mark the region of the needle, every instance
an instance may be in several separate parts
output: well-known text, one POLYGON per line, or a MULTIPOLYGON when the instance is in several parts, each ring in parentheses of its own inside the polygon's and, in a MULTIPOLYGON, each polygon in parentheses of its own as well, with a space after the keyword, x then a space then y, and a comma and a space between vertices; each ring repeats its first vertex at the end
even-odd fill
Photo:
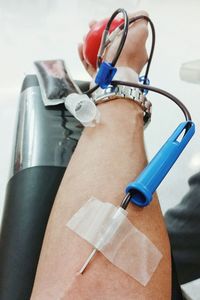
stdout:
MULTIPOLYGON (((98 250, 97 248, 94 248, 92 252, 90 254, 85 262, 79 272, 80 274, 84 274, 83 273, 90 262, 98 250)), ((131 197, 130 193, 129 192, 122 201, 120 207, 124 209, 125 211, 130 201, 131 197)), ((112 222, 105 233, 105 234, 101 239, 98 244, 99 245, 100 245, 102 241, 106 238, 106 235, 109 235, 111 229, 112 232, 113 224, 116 224, 112 222)), ((117 216, 117 211, 116 214, 117 216)), ((98 247, 97 244, 96 246, 98 247)))
POLYGON ((83 273, 87 266, 90 262, 94 256, 96 254, 97 250, 95 247, 92 252, 90 254, 82 267, 79 272, 80 274, 84 274, 83 273))

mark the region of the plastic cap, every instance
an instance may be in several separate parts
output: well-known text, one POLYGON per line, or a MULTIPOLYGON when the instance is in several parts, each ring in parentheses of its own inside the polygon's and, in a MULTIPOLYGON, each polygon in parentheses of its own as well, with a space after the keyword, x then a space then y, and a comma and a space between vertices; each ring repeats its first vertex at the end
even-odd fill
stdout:
MULTIPOLYGON (((139 82, 141 82, 141 83, 146 85, 150 85, 150 81, 147 77, 145 81, 145 76, 140 76, 139 78, 139 82)), ((144 95, 147 95, 148 94, 148 90, 146 89, 144 89, 143 92, 144 95)))
POLYGON ((68 95, 65 100, 65 107, 73 114, 76 119, 86 127, 94 127, 95 123, 99 123, 100 114, 96 106, 92 100, 86 95, 84 94, 79 94, 73 93, 69 95, 68 95))

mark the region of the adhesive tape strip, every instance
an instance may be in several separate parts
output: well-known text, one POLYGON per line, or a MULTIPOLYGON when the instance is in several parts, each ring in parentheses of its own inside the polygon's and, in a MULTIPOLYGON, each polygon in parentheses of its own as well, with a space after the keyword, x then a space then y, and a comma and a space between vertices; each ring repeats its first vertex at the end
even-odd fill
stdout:
POLYGON ((126 211, 120 207, 115 207, 112 203, 102 202, 95 198, 90 198, 69 221, 67 225, 69 228, 96 248, 113 264, 145 286, 149 281, 156 269, 162 257, 161 253, 153 243, 128 220, 126 211))

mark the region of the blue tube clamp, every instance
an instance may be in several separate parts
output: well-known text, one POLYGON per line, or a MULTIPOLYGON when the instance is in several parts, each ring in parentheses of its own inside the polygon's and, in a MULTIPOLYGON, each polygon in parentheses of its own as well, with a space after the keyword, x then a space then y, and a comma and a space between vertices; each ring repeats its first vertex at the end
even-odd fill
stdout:
POLYGON ((111 83, 113 78, 117 71, 117 67, 116 69, 112 64, 105 61, 101 63, 100 67, 95 79, 95 83, 99 85, 102 89, 106 89, 111 83))

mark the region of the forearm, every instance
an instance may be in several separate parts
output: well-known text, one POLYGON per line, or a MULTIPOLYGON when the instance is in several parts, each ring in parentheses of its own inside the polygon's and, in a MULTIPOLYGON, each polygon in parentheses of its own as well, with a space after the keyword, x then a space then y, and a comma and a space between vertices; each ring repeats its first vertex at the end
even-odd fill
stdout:
POLYGON ((72 216, 91 196, 119 205, 123 197, 126 184, 134 179, 146 165, 146 159, 143 141, 143 123, 141 109, 130 101, 124 100, 116 100, 99 106, 102 118, 100 124, 94 128, 84 129, 83 133, 65 174, 53 207, 46 233, 35 283, 32 300, 41 300, 62 299, 105 299, 170 299, 170 257, 168 240, 157 198, 152 201, 151 205, 142 209, 129 204, 128 213, 129 220, 151 240, 163 254, 163 258, 149 284, 145 287, 112 265, 99 253, 88 267, 83 275, 75 278, 75 275, 90 252, 92 248, 88 243, 80 238, 66 227, 66 223, 72 216))

